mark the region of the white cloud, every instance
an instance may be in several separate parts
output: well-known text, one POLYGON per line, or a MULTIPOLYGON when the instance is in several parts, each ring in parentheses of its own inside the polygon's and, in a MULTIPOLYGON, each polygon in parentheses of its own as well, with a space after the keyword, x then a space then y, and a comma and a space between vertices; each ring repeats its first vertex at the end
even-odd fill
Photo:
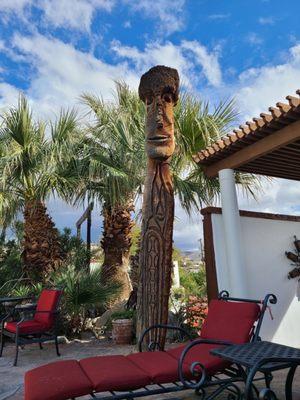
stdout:
POLYGON ((259 45, 263 43, 263 39, 256 33, 254 32, 250 32, 246 37, 246 41, 252 45, 259 45))
POLYGON ((12 42, 14 51, 19 55, 21 54, 34 71, 30 77, 30 85, 26 93, 42 116, 51 116, 62 106, 71 107, 77 104, 79 95, 83 92, 93 92, 97 93, 105 98, 112 98, 112 89, 114 86, 114 80, 127 78, 126 80, 130 86, 137 87, 138 83, 138 78, 133 71, 128 68, 127 64, 123 62, 115 65, 108 64, 95 57, 91 54, 82 52, 75 49, 72 45, 63 43, 57 39, 48 38, 37 34, 33 36, 23 37, 19 35, 15 35, 12 42))
POLYGON ((260 17, 258 20, 258 22, 262 25, 274 25, 275 23, 275 18, 271 16, 267 17, 260 17))
POLYGON ((240 74, 238 86, 234 89, 236 93, 237 102, 243 116, 250 118, 259 115, 261 112, 266 111, 269 106, 273 106, 278 101, 282 101, 287 94, 294 94, 296 90, 300 87, 300 44, 290 48, 287 54, 285 63, 271 66, 264 66, 260 68, 255 68, 249 69, 240 74))
POLYGON ((207 79, 210 84, 214 86, 220 86, 222 78, 221 68, 219 62, 219 55, 217 50, 212 51, 214 52, 209 53, 206 47, 196 41, 182 41, 182 49, 191 51, 194 55, 194 60, 203 70, 203 72, 207 79))
POLYGON ((223 14, 219 13, 221 14, 212 14, 208 16, 208 19, 213 20, 222 20, 230 18, 231 14, 229 13, 223 14))
POLYGON ((183 10, 185 4, 185 0, 137 0, 123 0, 123 2, 129 6, 133 12, 138 12, 142 15, 157 21, 155 25, 158 30, 160 34, 169 35, 177 31, 180 31, 184 26, 183 10))
POLYGON ((13 13, 18 13, 22 12, 25 8, 26 7, 32 4, 32 0, 0 0, 0 11, 4 13, 6 12, 8 13, 12 12, 13 13))
POLYGON ((128 19, 127 21, 125 21, 123 25, 125 27, 123 28, 130 29, 131 27, 131 23, 128 19))
POLYGON ((135 47, 124 46, 118 41, 114 41, 111 46, 112 50, 121 58, 130 60, 134 62, 138 71, 143 72, 153 65, 162 64, 175 68, 179 71, 183 84, 189 88, 195 87, 195 83, 199 82, 199 74, 198 67, 200 66, 203 75, 211 86, 220 86, 222 79, 221 69, 218 60, 219 54, 216 48, 210 53, 207 48, 197 41, 184 41, 177 45, 167 41, 163 44, 156 42, 148 43, 143 51, 141 51, 135 47))
POLYGON ((38 7, 43 10, 45 20, 52 25, 57 27, 71 28, 83 31, 89 31, 94 13, 99 9, 107 11, 111 11, 115 2, 114 0, 75 0, 77 1, 69 0, 39 0, 38 7))
POLYGON ((16 103, 16 101, 18 98, 19 94, 19 90, 15 87, 9 84, 4 82, 0 82, 0 111, 2 108, 6 108, 11 105, 16 103))
POLYGON ((0 0, 0 18, 4 23, 9 24, 10 19, 16 17, 26 23, 28 15, 30 15, 31 7, 33 4, 33 0, 0 0))
POLYGON ((81 31, 90 31, 92 20, 94 15, 97 10, 102 10, 110 12, 115 4, 115 0, 34 0, 0 0, 0 13, 6 20, 13 15, 16 15, 18 18, 27 20, 31 10, 34 7, 42 11, 43 19, 45 22, 55 27, 61 27, 69 29, 75 29, 81 31))
MULTIPOLYGON (((289 49, 284 63, 275 65, 264 66, 260 68, 255 68, 249 69, 240 74, 239 83, 234 88, 230 87, 230 92, 236 94, 237 103, 243 119, 243 122, 254 117, 258 117, 261 112, 268 112, 268 106, 275 106, 277 101, 286 101, 285 96, 289 94, 297 96, 295 92, 300 86, 300 44, 289 49)), ((300 182, 278 179, 274 179, 269 183, 264 182, 263 187, 265 192, 258 196, 258 203, 252 199, 247 199, 240 194, 239 197, 239 205, 241 209, 247 209, 275 213, 292 214, 300 214, 300 182)))

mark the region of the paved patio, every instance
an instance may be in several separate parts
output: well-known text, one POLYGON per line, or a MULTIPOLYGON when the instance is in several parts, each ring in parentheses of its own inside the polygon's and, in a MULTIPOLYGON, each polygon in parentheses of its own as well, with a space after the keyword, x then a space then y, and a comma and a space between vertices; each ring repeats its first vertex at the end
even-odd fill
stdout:
MULTIPOLYGON (((43 350, 39 350, 38 345, 30 345, 20 350, 19 357, 19 362, 17 367, 12 366, 14 354, 14 347, 8 344, 4 349, 3 357, 0 360, 0 400, 8 399, 23 400, 23 376, 26 371, 43 364, 53 361, 57 361, 54 344, 45 344, 43 350)), ((76 341, 60 345, 61 355, 60 359, 78 359, 86 357, 98 355, 119 354, 127 354, 135 351, 135 346, 119 346, 105 340, 97 340, 93 338, 88 338, 80 342, 76 341)), ((274 373, 273 387, 277 392, 280 400, 284 398, 284 388, 285 372, 274 373)), ((181 394, 173 394, 156 396, 156 400, 163 399, 174 399, 178 400, 183 399, 187 400, 199 399, 199 397, 195 396, 192 391, 188 391, 181 394)), ((300 400, 300 369, 296 374, 294 381, 294 400, 300 400)), ((224 400, 228 397, 225 395, 219 397, 220 400, 224 400)))

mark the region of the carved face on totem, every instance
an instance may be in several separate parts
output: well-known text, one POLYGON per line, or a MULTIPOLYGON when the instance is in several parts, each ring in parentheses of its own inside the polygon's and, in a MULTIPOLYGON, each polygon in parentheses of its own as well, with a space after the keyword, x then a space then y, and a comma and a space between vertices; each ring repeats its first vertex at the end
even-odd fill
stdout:
POLYGON ((149 158, 155 159, 163 161, 172 156, 175 148, 173 107, 175 106, 178 100, 179 88, 179 76, 177 70, 163 66, 157 66, 152 68, 141 77, 139 88, 139 95, 141 99, 146 105, 147 110, 146 125, 146 150, 149 158))

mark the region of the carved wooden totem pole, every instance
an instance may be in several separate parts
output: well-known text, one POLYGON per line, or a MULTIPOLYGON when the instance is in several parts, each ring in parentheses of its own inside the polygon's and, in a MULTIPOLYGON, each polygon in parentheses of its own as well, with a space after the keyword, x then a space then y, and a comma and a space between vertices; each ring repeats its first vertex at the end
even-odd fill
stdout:
MULTIPOLYGON (((173 186, 169 163, 175 148, 173 108, 178 99, 179 89, 179 78, 177 70, 163 66, 157 66, 152 68, 140 78, 139 95, 146 106, 147 113, 146 120, 146 150, 148 158, 147 174, 144 189, 142 230, 140 254, 140 282, 138 290, 138 300, 137 307, 138 311, 137 332, 139 337, 144 329, 154 324, 168 323, 168 305, 171 285, 174 208, 174 199, 173 186)), ((155 331, 148 336, 147 341, 158 343, 160 347, 164 347, 165 335, 164 331, 155 331)))

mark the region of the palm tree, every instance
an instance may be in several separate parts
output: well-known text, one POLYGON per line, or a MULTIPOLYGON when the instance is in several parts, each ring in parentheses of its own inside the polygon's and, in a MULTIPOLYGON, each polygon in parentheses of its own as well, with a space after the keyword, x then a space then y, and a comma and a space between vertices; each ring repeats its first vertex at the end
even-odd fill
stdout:
MULTIPOLYGON (((124 83, 116 83, 116 105, 108 104, 98 97, 87 94, 82 96, 84 102, 89 108, 96 121, 87 128, 89 139, 87 146, 89 165, 84 168, 88 172, 79 197, 84 197, 87 193, 100 201, 103 207, 103 238, 101 242, 105 257, 102 276, 103 280, 117 279, 125 284, 124 298, 128 295, 130 287, 127 273, 132 235, 133 222, 131 214, 134 210, 134 199, 141 193, 146 166, 146 160, 144 148, 144 133, 145 109, 137 94, 131 90, 124 83)), ((211 112, 208 103, 204 103, 188 95, 183 95, 176 109, 175 118, 177 149, 173 156, 171 164, 174 182, 174 189, 180 201, 181 206, 189 213, 194 209, 200 210, 203 204, 210 204, 219 194, 219 184, 217 179, 207 179, 204 173, 193 160, 193 156, 197 151, 228 132, 237 115, 232 101, 222 102, 211 112)), ((259 182, 254 177, 244 174, 237 174, 237 181, 242 183, 244 189, 254 194, 259 182)))
POLYGON ((86 160, 89 166, 83 165, 83 173, 88 171, 78 197, 82 199, 88 194, 89 198, 97 200, 102 204, 103 226, 103 233, 101 244, 104 254, 104 260, 102 268, 101 279, 104 284, 113 281, 122 282, 122 291, 118 299, 127 299, 132 289, 128 273, 130 250, 132 239, 132 229, 134 225, 132 216, 136 196, 140 192, 143 179, 145 159, 143 148, 144 127, 143 110, 138 98, 123 85, 117 84, 118 107, 105 103, 95 96, 86 94, 82 96, 84 102, 92 111, 96 119, 95 124, 88 127, 86 143, 87 153, 86 160))
POLYGON ((50 126, 50 133, 48 138, 46 134, 46 126, 42 121, 35 122, 25 97, 21 94, 17 107, 13 107, 3 114, 0 132, 1 149, 0 166, 0 213, 1 221, 4 227, 19 213, 23 212, 24 224, 23 251, 22 256, 25 275, 34 281, 44 279, 49 271, 56 268, 62 258, 58 237, 58 233, 51 218, 47 212, 45 201, 51 194, 66 195, 72 186, 75 172, 73 165, 71 138, 73 136, 76 125, 75 112, 62 112, 56 122, 50 126))

